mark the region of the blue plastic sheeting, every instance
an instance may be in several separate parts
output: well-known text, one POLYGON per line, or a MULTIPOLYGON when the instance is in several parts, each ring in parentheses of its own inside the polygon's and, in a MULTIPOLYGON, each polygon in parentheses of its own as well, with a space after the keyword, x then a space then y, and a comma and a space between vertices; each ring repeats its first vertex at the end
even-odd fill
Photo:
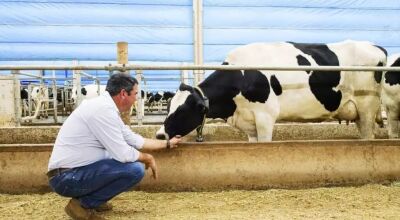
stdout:
MULTIPOLYGON (((116 59, 116 42, 125 41, 129 43, 129 60, 137 62, 193 62, 193 0, 14 0, 10 1, 0 1, 0 61, 6 62, 11 61, 67 61, 75 60, 86 61, 107 61, 116 59)), ((231 49, 244 44, 259 42, 289 41, 311 43, 325 43, 336 42, 348 39, 370 41, 387 49, 390 54, 400 52, 400 0, 327 0, 203 0, 203 20, 204 62, 221 63, 231 49)), ((149 88, 166 88, 174 91, 177 82, 163 79, 159 82, 153 81, 148 84, 149 88)), ((161 72, 167 76, 175 77, 179 76, 179 71, 161 72)), ((161 73, 151 71, 145 73, 148 77, 161 73)), ((106 71, 95 74, 107 75, 106 71)))
POLYGON ((259 0, 203 0, 203 4, 206 6, 212 6, 235 7, 246 7, 250 6, 265 7, 286 7, 309 8, 354 8, 358 9, 362 8, 367 9, 388 9, 395 8, 400 9, 400 2, 396 0, 329 0, 327 1, 319 0, 259 0))
POLYGON ((346 39, 359 40, 368 40, 382 46, 387 47, 393 46, 391 42, 396 42, 400 37, 400 32, 396 33, 388 31, 374 31, 356 30, 352 31, 340 30, 306 30, 274 29, 258 29, 254 30, 242 29, 208 29, 204 31, 208 37, 203 40, 208 43, 204 45, 219 45, 246 44, 256 42, 268 42, 264 40, 267 38, 272 42, 279 41, 293 41, 293 35, 296 35, 296 42, 313 43, 325 43, 341 41, 346 39), (228 36, 230 39, 229 44, 224 41, 228 36))
POLYGON ((32 3, 30 2, 37 3, 67 3, 88 4, 108 4, 135 5, 172 5, 191 6, 192 4, 192 0, 150 0, 152 1, 144 0, 6 0, 2 2, 27 2, 32 3))
POLYGON ((113 4, 109 5, 105 4, 69 3, 28 3, 26 2, 0 2, 1 23, 12 25, 25 25, 29 26, 33 25, 54 26, 68 26, 70 25, 83 27, 86 26, 139 26, 167 26, 192 27, 192 6, 186 6, 152 5, 123 5, 113 4))
POLYGON ((129 59, 142 61, 193 61, 193 54, 192 5, 187 1, 165 1, 153 2, 149 5, 147 1, 57 1, 1 1, 0 6, 0 60, 69 60, 73 59, 84 60, 109 60, 116 59, 116 42, 124 41, 129 43, 129 59))
POLYGON ((356 31, 334 30, 294 30, 260 29, 250 31, 247 29, 207 29, 205 32, 207 36, 214 36, 212 37, 207 37, 203 40, 207 42, 204 47, 204 54, 207 54, 204 58, 207 62, 220 60, 220 55, 228 53, 229 50, 241 45, 256 42, 266 42, 265 39, 272 42, 279 41, 293 41, 293 36, 296 35, 296 42, 311 43, 325 43, 342 41, 347 39, 360 40, 368 40, 387 49, 389 53, 400 52, 400 32, 380 31, 362 31, 354 30, 356 31), (225 40, 228 36, 230 40, 228 45, 225 40))
MULTIPOLYGON (((116 59, 116 44, 71 44, 35 43, 9 43, 7 44, 0 44, 0 60, 4 61, 9 60, 87 60, 109 60, 116 59)), ((129 54, 129 60, 134 61, 148 61, 152 60, 156 61, 170 61, 176 59, 182 61, 190 61, 193 53, 192 52, 193 49, 191 45, 175 45, 153 44, 130 44, 128 48, 129 54), (154 58, 154 56, 158 56, 156 60, 154 58)))
POLYGON ((221 54, 227 54, 231 48, 241 45, 256 42, 290 41, 308 43, 325 43, 336 42, 349 39, 355 40, 370 41, 385 48, 390 52, 400 52, 400 12, 400 2, 390 1, 383 1, 386 5, 376 4, 372 1, 351 1, 352 5, 339 1, 329 1, 328 5, 322 2, 318 4, 314 1, 251 1, 243 4, 239 1, 231 1, 225 5, 220 1, 206 1, 204 9, 204 61, 209 62, 221 60, 221 54))
POLYGON ((22 42, 31 43, 40 43, 77 44, 114 44, 122 37, 113 33, 124 34, 124 40, 132 44, 148 44, 153 42, 157 42, 157 44, 188 45, 192 45, 192 30, 188 28, 157 28, 157 29, 150 27, 104 27, 94 26, 86 27, 83 31, 81 27, 73 26, 27 26, 15 26, 2 28, 1 27, 0 38, 1 42, 14 43, 22 42), (60 33, 65 32, 61 38, 60 33), (80 35, 78 40, 76 35, 80 35))
POLYGON ((204 7, 204 28, 218 27, 219 28, 233 28, 237 27, 256 28, 295 29, 331 29, 335 30, 340 29, 350 30, 354 29, 369 30, 377 30, 398 31, 400 28, 400 22, 395 22, 400 20, 400 15, 399 10, 377 10, 351 9, 319 8, 299 8, 281 7, 277 8, 273 7, 204 7))

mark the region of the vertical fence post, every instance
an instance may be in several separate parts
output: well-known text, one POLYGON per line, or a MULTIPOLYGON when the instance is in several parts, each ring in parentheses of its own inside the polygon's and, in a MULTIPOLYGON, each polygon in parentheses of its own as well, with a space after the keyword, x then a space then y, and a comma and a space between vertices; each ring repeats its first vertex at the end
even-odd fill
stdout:
POLYGON ((58 104, 57 97, 58 93, 57 89, 56 80, 55 71, 53 71, 52 87, 53 93, 53 101, 52 99, 53 105, 53 110, 54 114, 53 112, 54 123, 57 124, 58 122, 58 104))
MULTIPOLYGON (((180 73, 180 82, 185 84, 188 85, 189 85, 189 79, 188 72, 190 71, 186 70, 181 70, 180 73)), ((182 63, 182 65, 186 65, 186 63, 182 63)))
MULTIPOLYGON (((128 63, 128 43, 126 42, 117 42, 117 60, 118 64, 127 65, 128 63)), ((130 115, 131 111, 127 111, 125 112, 121 112, 121 117, 124 123, 129 126, 131 125, 130 119, 130 115)), ((129 74, 129 71, 126 71, 126 74, 129 74)))
POLYGON ((138 81, 139 82, 138 87, 137 106, 136 104, 136 115, 138 123, 138 125, 142 125, 143 123, 144 111, 144 107, 143 98, 141 95, 141 87, 142 75, 142 71, 140 70, 136 70, 136 78, 138 81))
MULTIPOLYGON (((193 18, 194 40, 194 64, 197 65, 202 65, 203 63, 203 26, 202 18, 203 14, 202 0, 193 0, 193 18)), ((204 70, 195 70, 193 71, 194 79, 193 84, 196 85, 200 83, 204 78, 204 70)))
POLYGON ((20 90, 21 92, 20 83, 20 82, 17 77, 19 72, 18 70, 14 70, 13 72, 12 70, 13 78, 14 99, 15 113, 15 124, 16 126, 20 126, 21 124, 21 116, 22 112, 21 105, 21 95, 20 90))
MULTIPOLYGON (((80 71, 82 70, 72 70, 73 77, 72 82, 72 92, 75 92, 76 94, 76 101, 75 99, 73 105, 73 109, 74 109, 79 106, 82 101, 83 97, 82 98, 81 87, 82 89, 81 80, 81 76, 80 71), (74 91, 74 88, 76 88, 76 91, 74 91)), ((73 60, 72 63, 74 65, 78 65, 78 61, 77 60, 73 60)), ((74 96, 73 93, 72 96, 74 96)))

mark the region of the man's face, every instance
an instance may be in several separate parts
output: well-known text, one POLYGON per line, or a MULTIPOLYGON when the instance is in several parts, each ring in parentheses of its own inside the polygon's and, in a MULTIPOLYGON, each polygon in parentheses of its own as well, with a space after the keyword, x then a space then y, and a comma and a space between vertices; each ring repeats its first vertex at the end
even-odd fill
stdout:
POLYGON ((129 96, 128 92, 124 92, 126 93, 126 96, 124 106, 125 111, 131 110, 130 109, 133 104, 134 104, 137 99, 138 89, 138 85, 136 84, 133 88, 129 96))

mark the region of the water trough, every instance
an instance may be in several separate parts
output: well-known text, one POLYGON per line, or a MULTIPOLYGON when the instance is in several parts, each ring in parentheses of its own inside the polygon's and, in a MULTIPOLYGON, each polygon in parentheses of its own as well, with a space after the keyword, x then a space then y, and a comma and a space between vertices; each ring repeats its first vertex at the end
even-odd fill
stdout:
MULTIPOLYGON (((398 160, 400 156, 400 141, 383 139, 363 141, 355 139, 358 135, 345 129, 354 129, 350 126, 342 128, 337 125, 306 125, 286 125, 278 126, 274 135, 274 141, 270 143, 249 143, 241 141, 246 137, 241 133, 232 133, 231 128, 222 126, 213 127, 207 126, 205 131, 211 141, 203 143, 186 142, 176 149, 153 152, 158 164, 160 177, 156 182, 147 175, 137 188, 142 190, 151 191, 213 190, 229 189, 301 188, 340 185, 357 185, 376 182, 387 182, 400 180, 400 164, 398 160), (321 137, 325 140, 301 140, 315 136, 321 137), (341 130, 345 130, 342 137, 341 130)), ((26 128, 18 128, 0 129, 0 136, 3 140, 0 145, 0 192, 12 193, 45 192, 49 191, 46 174, 48 159, 52 148, 52 144, 59 127, 37 128, 42 136, 35 142, 29 137, 33 130, 26 128), (18 143, 9 143, 13 140, 18 143)), ((145 133, 157 128, 149 127, 132 128, 145 133)), ((380 137, 385 138, 385 131, 379 131, 380 137)), ((191 141, 192 135, 186 140, 191 141)))

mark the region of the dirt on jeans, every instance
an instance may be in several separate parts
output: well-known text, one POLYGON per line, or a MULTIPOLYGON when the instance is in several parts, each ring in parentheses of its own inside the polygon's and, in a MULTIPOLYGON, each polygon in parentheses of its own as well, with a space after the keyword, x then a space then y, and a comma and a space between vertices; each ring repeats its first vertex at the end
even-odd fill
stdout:
MULTIPOLYGON (((137 191, 126 192, 111 200, 115 209, 101 215, 107 219, 189 219, 394 219, 400 219, 400 183, 395 183, 389 186, 379 185, 368 185, 360 187, 343 187, 321 188, 302 190, 280 190, 276 189, 257 191, 246 191, 196 192, 160 193, 152 193, 137 191)), ((68 203, 68 198, 64 198, 53 193, 41 194, 19 195, 0 194, 0 219, 49 219, 53 220, 60 219, 71 219, 64 213, 64 206, 68 203)))

